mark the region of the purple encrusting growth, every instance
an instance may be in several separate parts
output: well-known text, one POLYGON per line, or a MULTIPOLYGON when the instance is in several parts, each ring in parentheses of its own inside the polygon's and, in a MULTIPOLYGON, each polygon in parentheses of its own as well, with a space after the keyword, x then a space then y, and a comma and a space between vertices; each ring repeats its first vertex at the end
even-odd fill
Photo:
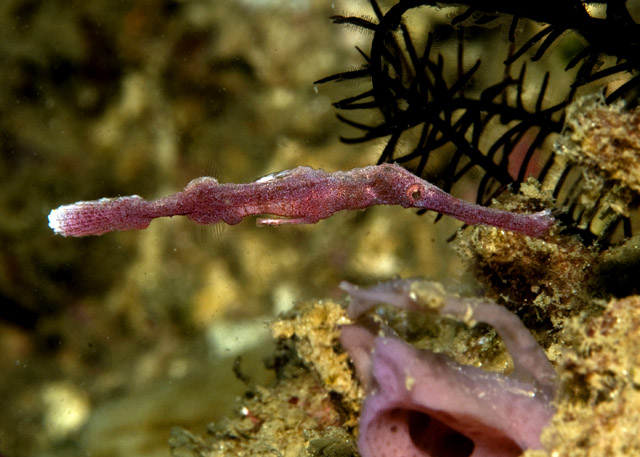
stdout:
POLYGON ((432 210, 454 217, 468 224, 486 224, 532 236, 540 236, 547 232, 554 220, 547 211, 530 214, 520 214, 483 207, 456 198, 395 164, 382 164, 331 173, 303 166, 269 175, 252 183, 242 184, 220 184, 215 178, 205 177, 192 180, 183 191, 160 199, 148 201, 136 195, 118 198, 79 202, 57 208, 49 213, 49 224, 55 233, 65 236, 77 236, 100 235, 111 231, 145 229, 154 218, 182 215, 201 225, 222 222, 232 225, 239 223, 245 217, 255 215, 273 215, 278 217, 258 218, 257 225, 311 224, 344 210, 360 210, 375 205, 399 205, 406 208, 418 208, 432 210))
POLYGON ((514 362, 514 371, 508 375, 485 371, 477 367, 461 365, 444 355, 417 349, 393 335, 391 330, 383 326, 381 336, 360 325, 351 325, 342 329, 341 341, 353 360, 358 374, 367 392, 360 418, 358 448, 362 457, 518 457, 525 449, 541 449, 540 434, 555 412, 552 403, 556 389, 554 370, 541 348, 519 319, 506 309, 486 300, 464 299, 446 294, 433 283, 419 280, 395 280, 365 290, 344 282, 341 287, 352 296, 347 315, 355 319, 375 306, 382 303, 409 310, 451 315, 470 323, 479 321, 491 324, 502 338, 514 362), (431 306, 420 301, 425 294, 429 295, 431 306))

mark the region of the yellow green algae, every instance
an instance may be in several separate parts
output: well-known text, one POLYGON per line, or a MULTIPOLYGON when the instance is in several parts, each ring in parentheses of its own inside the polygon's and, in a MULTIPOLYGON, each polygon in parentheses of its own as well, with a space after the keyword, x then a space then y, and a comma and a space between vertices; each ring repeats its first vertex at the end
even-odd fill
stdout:
MULTIPOLYGON (((494 229, 478 228, 459 234, 459 258, 444 241, 458 226, 445 218, 434 227, 432 215, 420 217, 399 208, 376 208, 359 214, 343 214, 314 226, 258 230, 249 220, 220 234, 201 233, 182 220, 155 221, 148 231, 77 240, 54 237, 45 223, 51 208, 73 201, 136 193, 152 199, 179 189, 194 176, 215 173, 222 182, 246 182, 271 172, 303 164, 337 171, 375 162, 384 145, 343 146, 337 142, 342 129, 330 104, 353 88, 336 86, 316 90, 310 81, 361 63, 352 50, 371 38, 332 26, 329 15, 364 9, 361 2, 258 2, 137 2, 124 4, 102 1, 80 3, 9 0, 0 4, 0 50, 6 69, 0 74, 1 146, 0 236, 2 240, 0 287, 5 314, 0 322, 0 453, 9 456, 90 454, 94 456, 217 455, 270 455, 355 456, 356 422, 362 392, 337 342, 338 324, 345 322, 336 285, 343 279, 368 284, 393 277, 422 275, 460 288, 465 293, 492 296, 522 316, 556 364, 562 387, 555 419, 543 438, 548 451, 530 455, 633 455, 637 412, 636 299, 610 300, 615 290, 632 290, 638 263, 638 239, 603 252, 584 247, 574 238, 557 232, 542 240, 531 240, 494 229), (277 341, 269 337, 268 321, 295 302, 301 303, 271 327, 277 341), (270 359, 271 373, 263 371, 263 358, 270 359)), ((509 358, 491 327, 469 327, 453 320, 411 320, 398 313, 397 324, 408 323, 407 338, 420 326, 418 345, 445 351, 458 361, 509 372, 509 358)), ((537 205, 542 198, 532 183, 531 202, 503 201, 502 205, 537 205)), ((612 170, 604 178, 621 180, 612 170)))

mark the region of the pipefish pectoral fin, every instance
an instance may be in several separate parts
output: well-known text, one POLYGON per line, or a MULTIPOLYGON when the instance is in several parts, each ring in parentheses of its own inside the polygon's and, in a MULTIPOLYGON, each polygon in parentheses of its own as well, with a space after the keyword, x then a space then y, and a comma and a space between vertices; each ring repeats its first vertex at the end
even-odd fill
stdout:
POLYGON ((302 217, 291 218, 281 217, 260 217, 256 219, 256 226, 273 226, 292 225, 313 224, 319 221, 318 220, 302 217))

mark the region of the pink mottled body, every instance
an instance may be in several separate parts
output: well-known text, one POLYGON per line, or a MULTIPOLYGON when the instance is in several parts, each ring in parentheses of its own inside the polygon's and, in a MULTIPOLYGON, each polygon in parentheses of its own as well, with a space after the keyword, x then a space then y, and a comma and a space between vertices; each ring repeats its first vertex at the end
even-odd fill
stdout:
POLYGON ((303 166, 266 176, 252 183, 241 184, 219 183, 215 178, 205 177, 192 180, 183 191, 157 200, 147 201, 138 196, 132 196, 83 202, 62 206, 49 214, 49 225, 55 232, 64 236, 99 235, 110 231, 140 229, 146 228, 153 218, 183 215, 199 224, 226 223, 234 226, 247 216, 260 215, 279 216, 258 219, 258 225, 311 224, 344 210, 359 210, 375 205, 396 205, 433 210, 455 217, 469 224, 483 223, 534 236, 541 236, 554 223, 547 211, 528 215, 496 210, 475 205, 456 198, 395 164, 382 164, 332 173, 303 166))

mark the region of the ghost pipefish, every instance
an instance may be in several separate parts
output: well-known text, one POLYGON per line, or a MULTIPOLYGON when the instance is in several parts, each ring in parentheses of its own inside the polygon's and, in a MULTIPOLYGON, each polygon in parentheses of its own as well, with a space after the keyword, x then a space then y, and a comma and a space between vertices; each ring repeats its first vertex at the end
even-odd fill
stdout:
POLYGON ((535 237, 543 235, 554 222, 549 211, 522 214, 482 207, 454 197, 396 164, 381 164, 332 173, 303 166, 268 175, 254 182, 245 184, 219 183, 215 178, 207 177, 198 178, 190 182, 183 191, 157 200, 146 200, 138 195, 79 202, 52 210, 48 217, 50 226, 57 235, 77 237, 102 234, 113 231, 145 229, 154 218, 182 215, 199 224, 213 224, 221 221, 231 225, 238 224, 244 217, 256 215, 278 216, 257 218, 257 225, 313 224, 342 210, 360 210, 375 205, 399 205, 406 208, 417 208, 431 210, 456 218, 468 224, 486 224, 535 237))

